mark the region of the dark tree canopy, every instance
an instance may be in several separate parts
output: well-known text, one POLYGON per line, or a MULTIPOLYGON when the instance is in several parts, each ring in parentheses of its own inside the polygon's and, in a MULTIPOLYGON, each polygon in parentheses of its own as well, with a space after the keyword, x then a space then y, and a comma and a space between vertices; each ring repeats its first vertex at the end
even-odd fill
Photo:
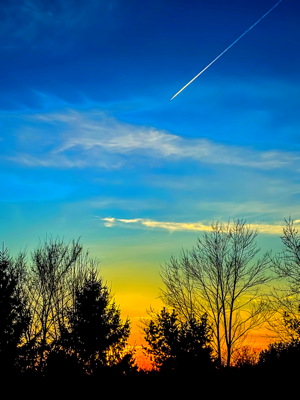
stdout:
POLYGON ((18 363, 18 357, 20 353, 20 347, 25 330, 29 322, 29 315, 26 306, 25 300, 22 296, 21 284, 21 280, 24 270, 24 259, 21 254, 15 261, 5 248, 0 251, 0 370, 1 374, 6 374, 16 372, 16 368, 18 363))
POLYGON ((284 371, 300 371, 299 365, 300 359, 300 342, 297 340, 292 340, 288 342, 276 342, 269 345, 267 349, 262 351, 259 358, 259 365, 270 370, 277 369, 284 371))
POLYGON ((111 297, 110 292, 95 270, 89 270, 86 275, 82 283, 76 290, 74 303, 68 314, 69 322, 69 326, 67 331, 64 336, 64 342, 72 353, 76 354, 79 363, 81 363, 88 374, 94 374, 98 371, 107 367, 112 367, 124 363, 124 358, 128 359, 128 352, 124 352, 130 332, 130 325, 128 320, 122 323, 120 315, 120 311, 111 297))
POLYGON ((262 351, 259 358, 259 365, 268 370, 279 370, 281 373, 291 371, 298 374, 300 370, 300 321, 299 317, 284 311, 282 324, 286 327, 287 336, 285 341, 279 341, 269 344, 268 348, 262 351))
POLYGON ((200 371, 207 370, 212 366, 211 349, 210 345, 211 335, 211 330, 207 322, 206 315, 198 320, 192 318, 187 321, 181 322, 174 309, 171 313, 164 307, 160 313, 155 314, 154 318, 146 322, 144 327, 145 339, 148 345, 145 348, 146 353, 150 358, 158 370, 163 373, 179 373, 183 374, 192 373, 196 374, 200 371))
POLYGON ((235 368, 243 369, 248 368, 248 369, 253 367, 257 365, 260 353, 258 349, 255 349, 249 346, 242 346, 241 348, 237 349, 233 356, 233 364, 235 368))

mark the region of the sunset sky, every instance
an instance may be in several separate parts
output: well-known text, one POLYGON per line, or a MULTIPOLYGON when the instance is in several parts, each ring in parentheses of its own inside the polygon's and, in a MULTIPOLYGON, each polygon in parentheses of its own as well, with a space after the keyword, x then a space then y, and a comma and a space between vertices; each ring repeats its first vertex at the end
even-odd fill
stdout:
POLYGON ((275 4, 275 0, 84 0, 0 0, 0 81, 0 173, 1 179, 0 238, 13 253, 25 248, 29 251, 48 235, 63 237, 66 241, 79 237, 92 256, 100 259, 101 270, 123 312, 135 324, 150 306, 159 308, 160 266, 183 248, 191 248, 203 231, 214 220, 227 222, 229 218, 243 218, 260 231, 260 243, 263 248, 280 248, 281 226, 289 215, 300 224, 300 134, 300 57, 299 0, 284 0, 264 19, 172 101, 172 96, 275 4))

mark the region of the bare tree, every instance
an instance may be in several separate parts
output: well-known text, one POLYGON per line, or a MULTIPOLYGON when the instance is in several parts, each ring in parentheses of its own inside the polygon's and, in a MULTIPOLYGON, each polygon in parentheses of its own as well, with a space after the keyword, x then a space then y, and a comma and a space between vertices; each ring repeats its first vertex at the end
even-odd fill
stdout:
POLYGON ((243 346, 237 350, 234 354, 232 361, 232 363, 234 367, 241 368, 248 368, 257 365, 259 358, 260 351, 259 350, 246 345, 247 346, 243 346))
POLYGON ((162 270, 162 277, 165 287, 162 291, 162 295, 165 302, 172 307, 184 318, 206 314, 213 331, 213 341, 215 353, 220 364, 230 366, 233 352, 242 343, 249 331, 261 325, 264 320, 265 305, 262 299, 262 288, 270 278, 266 273, 269 266, 270 257, 269 253, 265 253, 260 260, 256 258, 260 249, 256 245, 257 232, 253 230, 242 221, 238 220, 231 223, 224 224, 216 222, 211 225, 211 231, 204 233, 202 238, 198 239, 197 246, 190 251, 183 250, 179 258, 172 257, 162 270))
POLYGON ((281 253, 274 258, 273 263, 273 269, 279 278, 283 278, 288 285, 290 292, 296 294, 300 294, 300 234, 297 228, 295 227, 294 222, 290 217, 288 220, 284 220, 286 224, 283 230, 283 235, 281 236, 281 240, 283 245, 283 249, 281 253))
POLYGON ((29 269, 27 279, 27 297, 30 304, 31 318, 31 322, 26 333, 26 340, 28 347, 28 351, 27 356, 31 352, 32 363, 41 370, 43 366, 47 353, 51 348, 59 339, 66 326, 67 320, 67 312, 73 301, 75 292, 80 279, 83 279, 83 271, 88 261, 87 254, 83 254, 82 247, 78 240, 67 244, 62 240, 58 239, 54 240, 50 239, 41 244, 32 254, 32 263, 29 269))
POLYGON ((275 256, 272 261, 272 269, 278 279, 278 285, 274 288, 270 295, 270 303, 274 311, 273 316, 269 323, 271 329, 281 341, 295 340, 295 325, 300 324, 300 237, 300 233, 296 227, 293 220, 290 218, 285 220, 285 225, 282 236, 280 237, 283 246, 282 251, 275 256))

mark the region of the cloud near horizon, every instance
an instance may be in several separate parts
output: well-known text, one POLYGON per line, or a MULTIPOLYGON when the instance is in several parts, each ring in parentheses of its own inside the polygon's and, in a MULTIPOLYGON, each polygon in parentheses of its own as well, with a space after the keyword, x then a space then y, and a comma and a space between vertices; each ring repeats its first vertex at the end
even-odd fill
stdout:
POLYGON ((168 161, 174 162, 184 160, 207 164, 235 166, 265 170, 271 170, 280 168, 299 169, 300 153, 275 150, 263 151, 244 146, 236 146, 215 142, 204 137, 192 138, 186 138, 152 127, 142 126, 121 122, 99 111, 80 111, 70 110, 62 113, 44 113, 21 117, 30 122, 34 122, 34 138, 33 149, 38 149, 38 154, 31 150, 24 151, 20 143, 16 154, 5 158, 13 162, 33 167, 66 168, 78 168, 97 167, 109 169, 117 169, 127 165, 134 165, 144 158, 168 161), (51 129, 51 143, 46 147, 42 144, 45 140, 45 131, 51 129))
MULTIPOLYGON (((105 218, 101 218, 101 221, 104 221, 104 226, 111 228, 117 226, 125 226, 129 224, 134 225, 138 227, 144 226, 148 228, 161 229, 167 230, 171 232, 178 231, 212 231, 212 225, 200 222, 180 222, 158 221, 150 219, 141 218, 127 219, 122 219, 110 217, 105 218)), ((251 224, 247 224, 251 229, 256 230, 260 233, 269 234, 281 234, 285 225, 273 224, 275 225, 262 223, 258 224, 249 223, 251 224)), ((294 223, 299 225, 300 220, 295 220, 294 223)))

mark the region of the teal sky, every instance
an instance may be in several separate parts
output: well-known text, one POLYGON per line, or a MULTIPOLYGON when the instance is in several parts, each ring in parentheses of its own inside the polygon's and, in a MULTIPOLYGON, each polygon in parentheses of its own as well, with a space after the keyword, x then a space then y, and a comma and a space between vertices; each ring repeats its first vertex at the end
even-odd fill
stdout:
MULTIPOLYGON (((263 20, 171 102, 173 95, 275 4, 274 0, 247 1, 233 0, 88 0, 18 1, 0 0, 0 149, 0 201, 1 239, 12 252, 35 246, 48 235, 63 237, 67 240, 80 237, 84 246, 100 259, 103 270, 119 300, 137 304, 144 292, 144 305, 149 306, 158 294, 160 265, 183 247, 193 247, 197 237, 213 220, 226 221, 230 218, 242 218, 260 230, 265 243, 277 246, 284 217, 299 220, 300 173, 300 85, 299 18, 300 4, 298 0, 284 0, 263 20)), ((137 308, 134 317, 142 311, 137 308)))

